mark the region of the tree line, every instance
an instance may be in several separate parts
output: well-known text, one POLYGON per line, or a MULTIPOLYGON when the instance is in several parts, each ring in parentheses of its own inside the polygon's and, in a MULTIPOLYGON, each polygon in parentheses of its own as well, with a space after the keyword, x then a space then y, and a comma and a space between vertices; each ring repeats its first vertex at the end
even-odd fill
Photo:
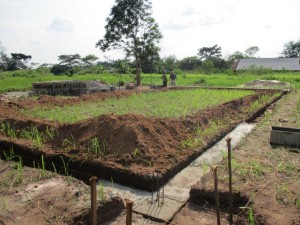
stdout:
MULTIPOLYGON (((258 46, 251 46, 243 52, 237 51, 229 55, 227 59, 222 58, 222 51, 221 46, 217 45, 199 48, 196 56, 191 56, 179 59, 172 55, 162 58, 159 55, 160 50, 159 43, 163 37, 155 20, 152 16, 152 5, 150 0, 116 0, 106 21, 105 32, 104 36, 96 43, 96 47, 105 52, 114 49, 120 49, 124 51, 126 55, 124 59, 111 61, 102 62, 94 55, 89 55, 82 57, 78 54, 62 55, 58 56, 59 63, 54 65, 43 64, 39 67, 50 67, 51 72, 57 75, 63 74, 72 75, 79 71, 84 72, 99 73, 104 70, 108 70, 114 73, 134 73, 137 85, 139 85, 141 80, 141 73, 160 73, 163 71, 177 70, 186 71, 202 71, 206 73, 210 73, 230 69, 232 64, 235 59, 246 58, 254 58, 259 50, 258 46)), ((0 70, 5 71, 9 71, 28 68, 28 61, 33 57, 20 53, 11 53, 11 57, 7 55, 4 48, 0 42, 0 70)), ((286 43, 282 52, 282 57, 300 57, 300 40, 286 43)))

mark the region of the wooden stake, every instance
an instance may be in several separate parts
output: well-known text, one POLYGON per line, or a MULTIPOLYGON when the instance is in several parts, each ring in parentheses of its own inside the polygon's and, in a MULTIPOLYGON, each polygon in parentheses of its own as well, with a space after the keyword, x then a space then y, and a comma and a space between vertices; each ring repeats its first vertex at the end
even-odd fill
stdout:
POLYGON ((90 178, 91 192, 91 223, 92 225, 96 225, 97 223, 97 203, 96 205, 97 199, 97 194, 96 187, 97 177, 94 177, 94 176, 90 178))
POLYGON ((134 202, 128 199, 125 200, 126 202, 127 213, 126 218, 126 225, 132 225, 132 212, 133 204, 134 202))
POLYGON ((217 170, 217 166, 212 166, 211 169, 212 167, 214 177, 214 181, 215 195, 215 205, 216 209, 217 221, 217 225, 220 225, 220 215, 219 202, 218 187, 218 183, 217 170))
POLYGON ((228 150, 228 165, 229 181, 229 224, 232 225, 233 221, 233 207, 232 190, 232 175, 231 158, 231 138, 229 137, 227 138, 226 139, 228 150))

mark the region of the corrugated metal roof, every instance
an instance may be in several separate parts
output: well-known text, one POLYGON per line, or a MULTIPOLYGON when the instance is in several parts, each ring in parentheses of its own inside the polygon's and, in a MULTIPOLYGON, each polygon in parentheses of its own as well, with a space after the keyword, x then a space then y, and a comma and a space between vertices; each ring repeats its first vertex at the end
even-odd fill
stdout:
POLYGON ((300 71, 300 58, 253 58, 249 59, 239 59, 235 60, 233 68, 237 70, 244 70, 250 68, 254 66, 257 68, 263 67, 264 68, 269 68, 273 70, 283 70, 300 71))

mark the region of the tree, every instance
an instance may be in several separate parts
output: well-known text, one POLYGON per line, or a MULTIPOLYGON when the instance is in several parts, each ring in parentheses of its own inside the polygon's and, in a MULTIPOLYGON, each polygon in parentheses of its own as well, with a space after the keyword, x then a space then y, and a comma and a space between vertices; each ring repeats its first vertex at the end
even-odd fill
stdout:
POLYGON ((162 36, 158 28, 158 25, 151 16, 151 10, 152 6, 149 0, 116 0, 116 4, 112 7, 110 15, 107 19, 107 25, 105 26, 106 32, 103 39, 99 40, 96 44, 103 52, 112 49, 122 49, 126 52, 126 57, 133 57, 135 61, 136 71, 136 82, 139 86, 141 82, 141 66, 144 61, 151 56, 157 55, 160 50, 157 45, 162 36))
POLYGON ((72 54, 68 55, 62 55, 58 56, 58 58, 60 62, 59 64, 61 65, 65 65, 71 67, 71 68, 77 65, 78 66, 80 65, 81 59, 81 58, 79 54, 72 54))
POLYGON ((228 65, 224 59, 215 57, 213 57, 208 60, 210 61, 213 63, 213 67, 219 71, 220 71, 224 70, 228 68, 228 65))
POLYGON ((212 61, 210 60, 205 60, 202 64, 202 68, 206 74, 210 74, 212 73, 214 69, 214 65, 212 61))
POLYGON ((256 46, 252 46, 250 47, 245 50, 245 54, 250 58, 253 58, 255 54, 259 51, 259 48, 256 46))
POLYGON ((290 41, 284 45, 284 49, 281 54, 285 57, 300 57, 300 40, 296 41, 298 42, 290 41))
POLYGON ((59 65, 54 65, 51 71, 52 72, 55 74, 66 74, 71 76, 75 73, 74 68, 76 66, 80 66, 81 60, 81 56, 78 54, 71 54, 67 55, 66 54, 58 56, 59 61, 60 61, 59 65), (58 72, 55 72, 56 71, 58 72))
POLYGON ((239 51, 235 51, 235 52, 230 55, 229 54, 228 61, 234 61, 236 59, 243 59, 247 57, 245 54, 239 51))
POLYGON ((20 69, 25 69, 27 68, 26 63, 33 57, 30 55, 26 55, 22 53, 11 53, 11 59, 9 61, 7 69, 8 71, 12 71, 20 69))
POLYGON ((98 57, 92 54, 90 54, 86 56, 81 59, 84 64, 84 66, 89 66, 93 65, 96 60, 98 60, 98 57))
POLYGON ((54 64, 51 69, 50 72, 56 75, 61 75, 65 74, 69 75, 70 67, 66 66, 67 65, 54 64))
POLYGON ((6 71, 7 70, 10 59, 5 52, 6 50, 2 44, 1 40, 0 43, 0 70, 6 71))
POLYGON ((151 49, 148 49, 146 50, 141 58, 141 68, 144 73, 153 73, 156 69, 157 62, 161 59, 160 58, 158 52, 159 54, 159 48, 154 46, 152 46, 151 49))
POLYGON ((216 44, 217 45, 215 45, 211 47, 204 47, 199 49, 198 55, 199 55, 201 59, 208 60, 206 59, 215 58, 213 57, 217 58, 221 57, 221 47, 216 44))
POLYGON ((169 71, 174 70, 176 68, 177 60, 175 55, 169 55, 171 56, 164 57, 162 60, 162 64, 164 68, 165 69, 169 71))
POLYGON ((199 69, 201 65, 202 61, 196 56, 192 56, 190 57, 186 57, 179 61, 179 68, 182 70, 190 71, 199 69))

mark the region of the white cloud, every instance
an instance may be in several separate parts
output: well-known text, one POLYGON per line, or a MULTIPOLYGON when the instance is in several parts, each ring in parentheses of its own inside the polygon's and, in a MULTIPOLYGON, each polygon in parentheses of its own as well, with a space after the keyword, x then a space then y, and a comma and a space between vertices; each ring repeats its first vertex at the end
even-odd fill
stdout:
POLYGON ((196 8, 189 7, 185 9, 181 14, 183 16, 191 16, 197 13, 198 12, 194 9, 196 8))
POLYGON ((272 29, 272 26, 270 25, 264 25, 263 28, 266 29, 272 29))
POLYGON ((73 22, 67 19, 61 18, 62 17, 57 17, 53 19, 49 27, 47 28, 51 31, 58 32, 73 32, 74 30, 74 26, 73 22))
MULTIPOLYGON (((280 0, 271 2, 258 0, 244 1, 242 5, 239 0, 214 0, 206 1, 192 0, 177 1, 171 0, 153 0, 153 17, 158 24, 163 36, 160 43, 161 51, 161 56, 175 55, 178 59, 189 56, 196 55, 198 49, 202 47, 217 44, 222 47, 222 52, 230 54, 237 50, 242 51, 253 45, 260 47, 259 56, 264 57, 278 57, 286 42, 299 39, 300 29, 296 24, 300 19, 299 9, 300 5, 300 0, 280 0)), ((37 62, 57 62, 57 55, 79 53, 80 55, 95 54, 102 60, 105 54, 114 59, 122 56, 120 52, 115 53, 111 52, 102 53, 99 49, 95 48, 95 43, 104 36, 105 32, 106 19, 109 15, 115 0, 107 0, 103 1, 95 0, 10 0, 0 0, 0 28, 1 40, 8 52, 22 52, 32 55, 37 62)))
POLYGON ((235 14, 236 12, 236 11, 235 7, 231 4, 227 3, 228 4, 223 4, 222 7, 223 10, 224 8, 225 12, 226 12, 230 14, 235 14))
POLYGON ((39 40, 34 36, 30 36, 28 39, 28 44, 31 45, 38 45, 39 44, 39 40))
POLYGON ((211 17, 207 16, 205 17, 201 17, 199 21, 199 24, 203 26, 209 26, 217 24, 224 23, 225 21, 225 19, 221 17, 211 17))
POLYGON ((185 29, 191 26, 188 24, 184 24, 176 23, 172 21, 171 21, 167 24, 163 25, 161 29, 164 30, 175 30, 177 31, 185 29))
POLYGON ((15 6, 28 5, 35 5, 35 4, 34 0, 1 0, 2 2, 3 3, 9 5, 15 6))

